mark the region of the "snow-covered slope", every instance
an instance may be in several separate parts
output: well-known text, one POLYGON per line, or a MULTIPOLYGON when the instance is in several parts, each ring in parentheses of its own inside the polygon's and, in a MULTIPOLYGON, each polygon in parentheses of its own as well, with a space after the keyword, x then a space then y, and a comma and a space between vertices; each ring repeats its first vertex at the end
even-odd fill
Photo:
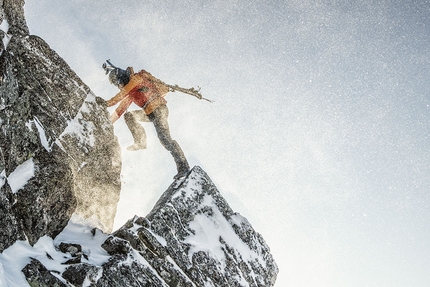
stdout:
POLYGON ((147 217, 135 217, 111 235, 103 234, 100 230, 81 225, 77 217, 71 220, 65 230, 54 239, 43 237, 32 248, 27 242, 18 242, 4 252, 0 257, 3 268, 0 268, 0 277, 10 286, 25 286, 26 281, 35 284, 55 282, 56 286, 274 286, 278 270, 268 247, 263 239, 243 216, 232 211, 207 174, 199 167, 194 167, 186 179, 175 182, 165 191, 160 200, 147 217))

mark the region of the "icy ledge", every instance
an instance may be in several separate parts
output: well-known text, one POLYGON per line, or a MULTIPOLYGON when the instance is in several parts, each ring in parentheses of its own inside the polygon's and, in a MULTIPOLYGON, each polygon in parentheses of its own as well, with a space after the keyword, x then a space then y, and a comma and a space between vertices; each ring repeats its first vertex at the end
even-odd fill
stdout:
POLYGON ((26 282, 33 284, 44 284, 51 286, 274 286, 278 270, 268 247, 261 235, 256 232, 245 218, 233 212, 205 172, 199 167, 195 167, 184 180, 174 182, 164 193, 154 208, 146 218, 136 216, 117 231, 109 235, 81 224, 72 219, 64 230, 53 240, 48 237, 43 237, 32 247, 26 242, 18 242, 0 254, 0 286, 25 286, 26 282))

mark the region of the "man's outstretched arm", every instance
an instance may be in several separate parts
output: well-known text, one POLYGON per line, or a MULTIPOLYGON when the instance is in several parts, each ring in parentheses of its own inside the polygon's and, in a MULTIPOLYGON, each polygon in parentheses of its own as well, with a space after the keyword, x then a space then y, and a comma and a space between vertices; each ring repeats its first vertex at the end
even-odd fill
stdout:
POLYGON ((126 98, 122 100, 120 104, 112 114, 110 118, 112 123, 113 123, 120 118, 123 113, 127 110, 130 105, 131 105, 132 101, 130 97, 126 97, 126 98))

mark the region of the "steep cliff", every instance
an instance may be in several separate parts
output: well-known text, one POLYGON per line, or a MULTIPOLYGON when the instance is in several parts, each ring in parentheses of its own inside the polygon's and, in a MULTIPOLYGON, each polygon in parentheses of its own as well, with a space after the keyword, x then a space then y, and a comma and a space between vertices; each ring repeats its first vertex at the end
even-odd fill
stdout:
POLYGON ((11 245, 17 240, 27 240, 33 245, 41 236, 47 235, 55 237, 67 224, 71 216, 75 212, 93 221, 95 225, 107 231, 112 228, 120 189, 120 174, 121 166, 119 145, 114 137, 108 114, 104 106, 98 104, 98 99, 70 68, 43 40, 36 36, 29 35, 23 12, 23 1, 9 1, 0 1, 1 7, 0 13, 2 46, 0 52, 0 225, 2 231, 0 235, 0 252, 11 245), (98 198, 100 202, 95 202, 93 198, 98 198))

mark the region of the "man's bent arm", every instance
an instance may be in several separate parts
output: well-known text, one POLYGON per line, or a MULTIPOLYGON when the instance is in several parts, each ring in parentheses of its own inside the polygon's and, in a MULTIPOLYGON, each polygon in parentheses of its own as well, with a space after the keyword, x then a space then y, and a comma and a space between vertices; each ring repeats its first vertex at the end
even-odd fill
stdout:
POLYGON ((116 104, 125 98, 131 90, 137 86, 140 82, 140 81, 139 77, 134 74, 130 77, 130 80, 128 84, 124 86, 119 93, 118 93, 112 98, 107 101, 107 106, 110 107, 116 104))

